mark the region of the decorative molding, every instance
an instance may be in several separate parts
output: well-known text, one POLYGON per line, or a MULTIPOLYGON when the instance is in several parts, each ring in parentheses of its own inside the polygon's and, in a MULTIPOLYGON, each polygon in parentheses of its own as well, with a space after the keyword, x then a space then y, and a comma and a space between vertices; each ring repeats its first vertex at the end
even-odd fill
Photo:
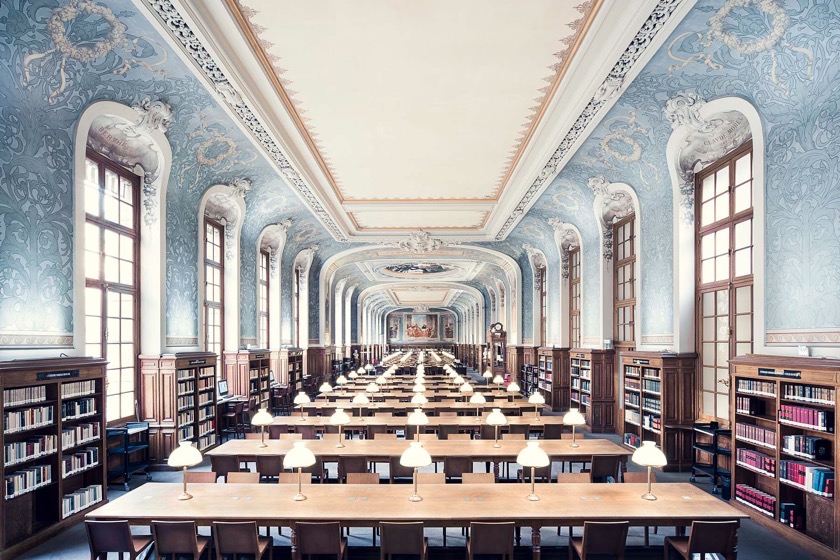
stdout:
POLYGON ((715 126, 713 122, 700 116, 700 110, 707 102, 695 92, 682 92, 669 99, 666 103, 663 110, 673 129, 683 126, 687 127, 693 130, 704 132, 711 132, 715 126))
POLYGON ((806 345, 823 346, 840 346, 840 329, 826 329, 822 330, 806 329, 786 329, 784 330, 767 330, 765 337, 765 344, 770 344, 784 346, 806 345))
POLYGON ((531 202, 541 191, 546 182, 556 174, 559 164, 569 153, 575 143, 607 102, 618 94, 625 78, 667 22, 682 0, 660 0, 638 32, 614 66, 550 158, 509 216, 494 238, 502 241, 521 216, 527 211, 531 202))
POLYGON ((569 279, 569 250, 580 246, 580 242, 576 230, 568 224, 564 223, 559 217, 552 217, 547 220, 554 230, 558 239, 559 249, 561 256, 561 273, 563 279, 569 279))
POLYGON ((0 347, 7 349, 19 348, 23 349, 30 348, 42 348, 55 347, 62 348, 73 347, 73 342, 74 338, 72 333, 49 333, 27 332, 5 331, 0 334, 0 347))
POLYGON ((421 230, 409 233, 409 239, 395 242, 380 242, 380 245, 394 247, 413 254, 431 253, 450 246, 460 245, 460 242, 454 241, 446 241, 434 238, 428 232, 421 230))
POLYGON ((529 262, 531 264, 534 282, 533 283, 533 288, 535 292, 540 292, 542 288, 542 275, 538 272, 547 267, 547 262, 543 252, 529 244, 524 244, 523 249, 527 253, 529 262))
POLYGON ((347 241, 347 237, 330 214, 324 207, 312 189, 296 170, 265 127, 247 104, 240 93, 231 82, 170 0, 144 0, 147 6, 153 11, 175 40, 180 43, 185 52, 190 56, 209 82, 212 88, 224 101, 237 116, 280 169, 282 174, 299 193, 328 231, 339 241, 347 241))
POLYGON ((166 345, 170 347, 193 346, 198 346, 198 337, 172 337, 166 336, 166 345))
POLYGON ((165 134, 173 118, 173 113, 169 104, 161 100, 152 101, 150 97, 146 97, 131 107, 140 114, 140 120, 134 127, 150 132, 158 131, 165 134))
POLYGON ((595 196, 596 206, 600 206, 596 216, 601 225, 603 242, 602 252, 604 260, 611 261, 613 257, 613 227, 614 223, 630 215, 635 211, 632 197, 627 193, 625 188, 619 188, 610 183, 604 176, 600 175, 589 179, 587 184, 595 196))
POLYGON ((251 189, 252 185, 249 179, 240 178, 235 180, 227 185, 231 190, 231 195, 240 198, 244 200, 247 194, 251 189))
POLYGON ((258 343, 258 339, 255 337, 241 337, 240 340, 240 347, 242 348, 246 348, 250 345, 255 347, 258 343))
POLYGON ((674 335, 671 333, 667 333, 663 334, 647 334, 641 336, 641 341, 643 345, 662 345, 673 346, 674 342, 674 335))
POLYGON ((412 309, 413 314, 414 313, 430 313, 431 311, 430 307, 425 304, 421 304, 416 306, 412 309))

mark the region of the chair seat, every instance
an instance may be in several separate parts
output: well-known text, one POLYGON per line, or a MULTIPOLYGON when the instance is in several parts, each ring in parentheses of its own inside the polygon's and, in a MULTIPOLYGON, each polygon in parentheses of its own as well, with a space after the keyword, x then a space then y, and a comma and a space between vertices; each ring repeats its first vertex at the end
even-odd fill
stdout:
POLYGON ((132 544, 136 553, 141 551, 152 543, 152 536, 136 536, 132 535, 132 544))
POLYGON ((689 543, 689 537, 666 537, 665 541, 665 545, 666 551, 669 544, 679 553, 685 558, 688 559, 689 557, 688 547, 689 543))
POLYGON ((269 547, 273 546, 273 537, 259 537, 258 540, 260 558, 264 553, 269 547))
POLYGON ((577 553, 579 557, 582 557, 583 551, 583 537, 573 537, 569 540, 571 545, 577 553))

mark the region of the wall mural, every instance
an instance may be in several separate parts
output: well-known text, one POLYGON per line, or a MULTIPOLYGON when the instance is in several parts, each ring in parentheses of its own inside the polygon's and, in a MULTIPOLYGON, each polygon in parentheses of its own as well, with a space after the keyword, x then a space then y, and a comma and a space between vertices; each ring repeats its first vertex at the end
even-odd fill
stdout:
POLYGON ((447 313, 410 313, 395 312, 388 315, 387 328, 388 341, 395 342, 412 343, 421 342, 454 341, 454 315, 447 313))

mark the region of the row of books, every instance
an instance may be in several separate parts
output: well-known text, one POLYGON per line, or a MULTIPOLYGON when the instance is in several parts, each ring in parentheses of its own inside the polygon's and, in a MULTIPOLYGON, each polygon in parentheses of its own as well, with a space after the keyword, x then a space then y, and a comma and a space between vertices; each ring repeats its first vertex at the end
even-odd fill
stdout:
POLYGON ((195 410, 188 410, 183 412, 178 413, 178 424, 185 424, 193 422, 195 419, 195 410))
POLYGON ((637 425, 641 425, 641 417, 640 413, 636 410, 626 409, 625 412, 625 421, 629 422, 629 423, 637 425))
POLYGON ((70 494, 64 496, 62 500, 62 518, 66 518, 101 501, 102 499, 102 485, 93 485, 87 487, 81 488, 70 494))
POLYGON ((8 466, 27 461, 42 456, 56 452, 56 435, 45 435, 31 438, 24 441, 14 442, 4 444, 4 465, 8 466))
POLYGON ((587 379, 582 379, 581 382, 581 391, 590 392, 591 392, 591 381, 587 379))
POLYGON ((202 437, 208 434, 208 433, 215 432, 215 421, 211 419, 211 420, 204 421, 199 424, 199 436, 202 437))
POLYGON ((772 495, 745 484, 737 484, 735 488, 735 493, 736 499, 750 504, 772 516, 775 516, 775 510, 776 498, 772 495))
POLYGON ((209 367, 202 367, 199 374, 201 378, 211 377, 215 378, 216 374, 216 372, 215 367, 211 366, 207 366, 209 367))
POLYGON ((632 405, 637 407, 640 406, 640 395, 635 393, 625 393, 625 403, 632 405))
POLYGON ((46 400, 46 385, 8 389, 3 390, 3 396, 4 406, 7 407, 40 402, 46 400))
POLYGON ((193 378, 193 370, 189 369, 180 369, 182 370, 177 370, 176 375, 177 380, 180 381, 189 380, 193 378))
POLYGON ((763 416, 766 412, 766 402, 761 399, 753 397, 736 396, 736 412, 742 414, 754 416, 763 416))
POLYGON ((199 420, 202 421, 211 418, 215 418, 215 406, 205 406, 199 409, 199 420))
POLYGON ((660 379, 661 377, 661 371, 656 368, 646 367, 642 367, 641 369, 643 377, 647 378, 660 379))
POLYGON ((211 392, 207 392, 199 395, 199 406, 203 406, 212 403, 215 395, 211 392))
POLYGON ((638 448, 641 444, 642 439, 639 435, 631 433, 624 433, 624 444, 634 448, 638 448))
POLYGON ((84 423, 68 428, 62 429, 62 451, 82 444, 97 440, 100 436, 100 423, 84 423))
POLYGON ((661 422, 661 417, 653 415, 644 415, 642 419, 642 426, 648 429, 659 431, 662 429, 661 422))
POLYGON ((642 400, 642 406, 647 409, 655 411, 661 411, 661 400, 657 398, 644 397, 642 400))
POLYGON ((780 522, 798 530, 804 530, 806 526, 805 519, 805 508, 802 507, 794 503, 784 502, 780 504, 780 522))
POLYGON ((61 406, 62 410, 62 421, 71 420, 86 416, 92 415, 96 413, 96 399, 91 397, 92 398, 85 398, 69 402, 63 402, 61 406))
POLYGON ((215 378, 211 377, 201 378, 199 381, 199 390, 207 389, 211 389, 215 388, 215 378))
POLYGON ((781 405, 779 412, 779 420, 782 421, 810 427, 821 431, 834 432, 834 412, 806 407, 793 405, 781 405))
POLYGON ((34 407, 21 410, 6 412, 4 416, 4 433, 8 434, 33 429, 52 424, 54 421, 54 407, 50 405, 48 406, 34 407))
POLYGON ((818 453, 828 455, 827 450, 830 443, 826 440, 815 436, 797 435, 789 435, 783 437, 783 450, 788 453, 806 456, 812 459, 817 458, 818 453))
POLYGON ((648 392, 657 393, 661 393, 661 381, 656 380, 644 379, 643 382, 643 390, 648 392))
POLYGON ((801 487, 810 492, 827 497, 833 497, 834 493, 834 470, 827 467, 818 466, 808 463, 797 461, 782 460, 779 464, 779 473, 780 479, 791 482, 801 487))
POLYGON ((189 394, 195 392, 195 382, 192 380, 188 380, 184 381, 179 381, 177 392, 178 390, 177 396, 181 396, 189 394))
POLYGON ((641 367, 637 366, 626 365, 624 372, 626 377, 641 377, 641 367))
POLYGON ((625 388, 635 390, 640 392, 641 386, 641 382, 637 379, 633 379, 627 378, 629 379, 625 379, 625 388))
POLYGON ((748 440, 769 446, 776 447, 776 434, 775 430, 765 428, 756 425, 743 423, 736 423, 735 428, 736 437, 744 440, 748 440))
POLYGON ((808 385, 792 384, 784 385, 783 392, 784 398, 811 401, 827 404, 834 405, 836 397, 835 388, 819 387, 808 385))
POLYGON ((191 440, 195 435, 194 429, 194 425, 190 425, 179 428, 179 440, 183 441, 184 440, 191 440))
POLYGON ((737 462, 765 472, 775 476, 776 470, 776 458, 750 449, 742 448, 737 448, 737 462))
POLYGON ((98 464, 99 462, 99 449, 96 447, 89 447, 84 450, 74 453, 71 455, 62 455, 62 478, 98 464))
POLYGON ((591 398, 589 394, 583 393, 582 392, 580 399, 580 404, 586 406, 590 405, 591 398))
POLYGON ((198 449, 202 451, 216 444, 216 433, 212 433, 199 438, 198 443, 198 449))
POLYGON ((73 398, 86 395, 91 394, 96 392, 96 380, 86 380, 84 381, 69 382, 61 384, 61 398, 73 398))
POLYGON ((776 383, 772 381, 768 381, 738 378, 737 382, 737 386, 736 388, 738 392, 742 392, 755 393, 770 396, 776 396, 776 383))
POLYGON ((5 486, 5 499, 10 499, 21 495, 51 483, 52 481, 52 470, 49 464, 30 467, 4 476, 5 486))
POLYGON ((177 400, 179 409, 195 406, 195 399, 194 395, 190 394, 188 395, 179 396, 177 400))

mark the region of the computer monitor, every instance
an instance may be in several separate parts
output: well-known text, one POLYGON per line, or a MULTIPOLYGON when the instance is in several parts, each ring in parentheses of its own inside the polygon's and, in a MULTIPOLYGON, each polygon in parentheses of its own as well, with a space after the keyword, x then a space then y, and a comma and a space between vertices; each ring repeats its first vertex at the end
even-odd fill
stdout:
POLYGON ((218 383, 218 396, 221 397, 227 396, 228 392, 228 382, 225 380, 219 380, 218 383))

